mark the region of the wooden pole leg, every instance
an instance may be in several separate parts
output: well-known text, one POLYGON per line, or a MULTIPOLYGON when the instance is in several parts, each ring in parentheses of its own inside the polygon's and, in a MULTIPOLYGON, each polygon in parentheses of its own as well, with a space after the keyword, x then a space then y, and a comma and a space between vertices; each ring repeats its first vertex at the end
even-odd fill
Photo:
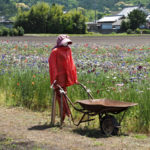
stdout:
POLYGON ((63 122, 63 93, 61 93, 61 100, 60 104, 61 102, 60 107, 60 126, 62 126, 63 122))
POLYGON ((51 118, 51 126, 54 126, 55 122, 56 110, 56 93, 54 89, 53 88, 52 99, 52 105, 51 118))

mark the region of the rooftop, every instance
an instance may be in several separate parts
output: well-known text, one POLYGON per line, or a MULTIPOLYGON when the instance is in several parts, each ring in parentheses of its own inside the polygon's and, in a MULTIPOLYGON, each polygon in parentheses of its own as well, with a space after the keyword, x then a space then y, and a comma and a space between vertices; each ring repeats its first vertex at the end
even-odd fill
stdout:
POLYGON ((118 20, 111 25, 115 26, 120 26, 122 21, 121 19, 119 20, 118 20))
POLYGON ((128 7, 123 9, 120 13, 117 14, 119 15, 123 15, 121 16, 127 17, 128 15, 128 13, 129 15, 131 11, 132 12, 134 10, 140 8, 137 6, 131 6, 133 7, 128 7))
POLYGON ((122 16, 121 15, 118 15, 114 16, 106 16, 102 18, 97 21, 98 23, 107 22, 114 22, 122 18, 122 16))

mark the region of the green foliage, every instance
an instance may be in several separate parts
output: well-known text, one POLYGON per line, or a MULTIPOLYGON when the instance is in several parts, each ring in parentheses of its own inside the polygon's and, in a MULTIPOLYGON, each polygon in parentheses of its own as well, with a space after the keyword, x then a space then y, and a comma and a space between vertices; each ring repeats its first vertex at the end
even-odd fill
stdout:
POLYGON ((140 27, 140 25, 144 25, 144 24, 146 21, 146 16, 144 12, 140 10, 136 9, 132 11, 128 16, 128 17, 130 21, 130 28, 134 30, 140 27))
POLYGON ((85 23, 86 19, 85 18, 81 13, 82 12, 76 11, 75 12, 71 12, 72 20, 72 33, 78 34, 82 33, 80 34, 85 34, 86 32, 86 27, 85 23))
POLYGON ((141 34, 142 31, 138 28, 134 31, 136 32, 134 33, 141 34))
POLYGON ((2 30, 2 36, 8 36, 9 34, 9 29, 5 27, 3 27, 2 30))
POLYGON ((126 33, 127 31, 127 34, 132 34, 133 32, 133 30, 131 29, 127 29, 126 33))
POLYGON ((63 7, 59 5, 52 5, 50 8, 48 15, 47 22, 47 26, 46 24, 47 28, 47 33, 62 33, 63 28, 62 27, 62 21, 63 11, 63 7))
POLYGON ((9 35, 12 36, 17 36, 18 34, 18 30, 15 28, 13 28, 9 30, 9 35))
POLYGON ((4 27, 3 26, 0 30, 0 36, 23 36, 24 34, 24 29, 21 27, 13 28, 9 28, 11 29, 4 27))
POLYGON ((0 0, 0 16, 6 16, 4 17, 8 18, 16 14, 17 11, 16 8, 14 1, 10 0, 0 0))
POLYGON ((150 29, 143 29, 142 32, 144 34, 150 34, 150 29))
POLYGON ((130 27, 129 21, 124 21, 124 19, 121 23, 121 27, 120 28, 121 32, 126 32, 130 27))
POLYGON ((32 6, 30 10, 25 12, 20 11, 16 19, 15 23, 15 27, 20 26, 22 26, 26 33, 75 33, 79 34, 79 33, 83 34, 86 33, 86 27, 85 22, 86 20, 81 11, 72 11, 65 13, 63 13, 63 6, 57 5, 52 5, 51 7, 46 3, 37 3, 37 4, 32 6))
POLYGON ((0 36, 2 36, 2 30, 0 28, 0 36))
POLYGON ((123 20, 121 24, 121 32, 127 32, 129 34, 133 33, 134 30, 137 34, 141 33, 139 29, 140 26, 145 24, 146 22, 146 15, 143 11, 136 9, 132 11, 128 16, 128 20, 126 21, 123 20))
MULTIPOLYGON (((63 5, 65 8, 65 10, 69 10, 74 8, 81 7, 87 9, 91 9, 95 10, 96 9, 102 12, 109 9, 110 11, 115 10, 120 10, 120 9, 125 7, 126 6, 137 5, 141 4, 146 7, 149 8, 149 0, 121 0, 106 0, 92 0, 94 1, 88 0, 41 0, 44 2, 46 2, 50 4, 56 3, 55 4, 63 5)), ((25 3, 23 4, 30 6, 28 7, 32 7, 33 4, 34 6, 37 2, 41 2, 42 1, 40 0, 29 0, 31 1, 23 0, 0 0, 4 3, 8 3, 6 2, 8 1, 12 3, 25 3)))
POLYGON ((17 28, 18 32, 18 36, 23 36, 24 34, 24 29, 23 28, 18 26, 17 28))
POLYGON ((84 9, 89 10, 97 10, 98 12, 105 13, 111 13, 111 11, 117 11, 122 9, 125 7, 130 6, 139 5, 143 6, 147 8, 150 8, 150 5, 149 0, 111 0, 90 0, 28 0, 0 0, 0 11, 1 9, 0 15, 4 15, 8 18, 15 15, 17 13, 17 9, 20 8, 23 10, 27 10, 39 2, 45 2, 51 5, 55 3, 56 4, 62 5, 64 6, 64 10, 69 11, 69 10, 81 7, 84 9))

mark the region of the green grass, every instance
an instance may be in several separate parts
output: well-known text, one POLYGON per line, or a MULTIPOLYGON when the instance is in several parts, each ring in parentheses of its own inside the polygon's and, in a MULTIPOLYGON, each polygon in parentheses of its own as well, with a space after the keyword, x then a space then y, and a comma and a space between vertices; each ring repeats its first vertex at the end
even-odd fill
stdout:
POLYGON ((144 134, 136 134, 132 137, 135 137, 137 139, 146 139, 148 137, 144 134))

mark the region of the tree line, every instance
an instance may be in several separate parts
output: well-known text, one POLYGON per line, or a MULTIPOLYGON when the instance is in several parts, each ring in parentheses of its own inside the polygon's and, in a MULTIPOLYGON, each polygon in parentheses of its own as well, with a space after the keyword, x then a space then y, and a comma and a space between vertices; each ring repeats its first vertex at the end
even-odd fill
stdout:
POLYGON ((78 34, 82 34, 86 33, 86 27, 85 23, 86 19, 82 12, 77 10, 73 10, 68 12, 64 12, 63 9, 63 7, 64 6, 52 4, 54 5, 50 5, 47 3, 41 2, 42 3, 37 3, 37 4, 32 6, 30 10, 26 11, 22 11, 20 10, 16 18, 15 24, 14 25, 15 27, 20 26, 24 28, 25 33, 67 33, 72 34, 70 33, 78 34))

